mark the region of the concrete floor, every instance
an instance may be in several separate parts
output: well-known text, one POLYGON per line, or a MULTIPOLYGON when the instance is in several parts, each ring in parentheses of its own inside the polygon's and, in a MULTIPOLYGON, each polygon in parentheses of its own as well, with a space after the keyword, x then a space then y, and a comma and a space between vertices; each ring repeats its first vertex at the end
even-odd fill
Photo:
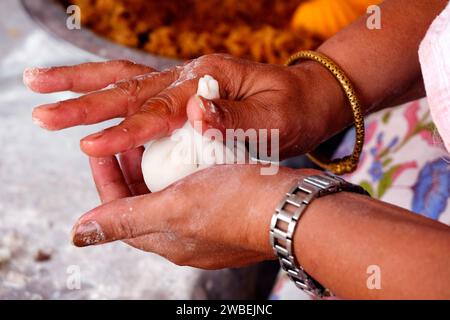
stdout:
POLYGON ((21 75, 24 68, 32 66, 43 66, 63 64, 70 64, 99 59, 65 43, 50 37, 31 21, 24 13, 17 0, 0 1, 0 143, 3 152, 0 161, 0 299, 17 298, 21 299, 126 298, 168 298, 177 299, 203 296, 194 285, 202 272, 189 268, 178 267, 157 256, 132 249, 119 242, 96 248, 77 249, 69 243, 69 236, 72 225, 78 216, 100 204, 91 180, 86 157, 79 151, 78 142, 81 137, 100 128, 88 127, 70 129, 62 132, 47 132, 34 125, 31 120, 32 106, 70 97, 66 94, 41 96, 30 92, 22 85, 21 75), (74 290, 79 274, 82 288, 74 290))

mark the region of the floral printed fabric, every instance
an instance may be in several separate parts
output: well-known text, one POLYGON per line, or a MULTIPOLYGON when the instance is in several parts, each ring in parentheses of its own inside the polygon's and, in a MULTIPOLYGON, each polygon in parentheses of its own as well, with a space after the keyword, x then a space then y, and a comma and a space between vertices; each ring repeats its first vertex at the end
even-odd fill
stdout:
MULTIPOLYGON (((438 135, 433 124, 426 99, 423 99, 394 108, 384 110, 370 116, 366 120, 366 134, 364 148, 358 168, 354 173, 344 176, 346 180, 362 186, 375 198, 404 208, 416 213, 450 225, 450 157, 438 135)), ((280 273, 277 283, 273 290, 271 299, 309 299, 309 297, 295 287, 284 274, 280 273)), ((336 153, 336 157, 341 157, 352 152, 354 141, 354 130, 348 132, 336 153)))
MULTIPOLYGON (((362 186, 375 198, 403 207, 414 212, 450 225, 450 207, 449 203, 450 191, 450 158, 443 145, 435 129, 425 100, 419 100, 394 109, 385 110, 368 118, 366 122, 366 138, 365 145, 358 170, 350 175, 344 176, 348 180, 362 186)), ((337 156, 341 156, 353 147, 354 132, 350 132, 337 152, 337 156)))

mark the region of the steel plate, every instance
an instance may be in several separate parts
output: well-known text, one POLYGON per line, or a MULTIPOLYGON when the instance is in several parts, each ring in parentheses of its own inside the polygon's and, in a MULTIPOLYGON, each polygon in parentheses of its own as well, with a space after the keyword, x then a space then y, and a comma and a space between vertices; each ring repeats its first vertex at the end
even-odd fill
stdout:
POLYGON ((64 40, 82 49, 99 56, 108 59, 125 59, 150 66, 159 70, 181 64, 181 60, 172 59, 152 54, 139 50, 119 45, 107 39, 101 37, 88 29, 83 27, 79 30, 71 30, 66 27, 66 21, 68 16, 64 7, 58 0, 21 0, 22 5, 30 17, 40 25, 43 29, 59 38, 64 40))

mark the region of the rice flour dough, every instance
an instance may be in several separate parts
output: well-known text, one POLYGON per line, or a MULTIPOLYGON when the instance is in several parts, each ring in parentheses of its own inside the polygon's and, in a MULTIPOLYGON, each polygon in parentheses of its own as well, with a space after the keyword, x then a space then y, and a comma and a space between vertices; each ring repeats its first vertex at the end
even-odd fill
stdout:
MULTIPOLYGON (((182 128, 174 131, 171 136, 151 141, 143 155, 142 162, 142 169, 145 182, 148 188, 153 192, 160 191, 176 181, 196 172, 204 169, 216 164, 234 163, 236 157, 245 157, 245 147, 242 143, 238 143, 232 150, 224 145, 222 141, 216 141, 204 136, 195 130, 188 121, 182 128)), ((205 99, 212 100, 220 98, 219 84, 215 79, 208 75, 201 77, 198 83, 197 95, 204 97, 205 99)))

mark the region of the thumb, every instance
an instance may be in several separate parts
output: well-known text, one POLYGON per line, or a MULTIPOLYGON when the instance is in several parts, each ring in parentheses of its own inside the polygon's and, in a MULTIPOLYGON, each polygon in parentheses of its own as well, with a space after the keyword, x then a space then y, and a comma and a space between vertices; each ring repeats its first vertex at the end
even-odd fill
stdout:
POLYGON ((222 131, 223 132, 227 129, 241 129, 245 130, 249 128, 254 128, 256 123, 255 118, 257 115, 255 103, 248 100, 237 101, 221 99, 211 100, 206 99, 197 95, 189 99, 186 110, 188 119, 194 128, 194 122, 200 121, 202 125, 202 130, 204 131, 210 128, 214 128, 222 131))
POLYGON ((118 240, 132 239, 150 233, 159 232, 166 218, 165 215, 158 214, 168 209, 169 204, 157 193, 141 196, 129 198, 124 198, 104 204, 90 211, 80 218, 73 228, 72 233, 72 241, 75 246, 82 247, 93 245, 106 243, 118 240))

